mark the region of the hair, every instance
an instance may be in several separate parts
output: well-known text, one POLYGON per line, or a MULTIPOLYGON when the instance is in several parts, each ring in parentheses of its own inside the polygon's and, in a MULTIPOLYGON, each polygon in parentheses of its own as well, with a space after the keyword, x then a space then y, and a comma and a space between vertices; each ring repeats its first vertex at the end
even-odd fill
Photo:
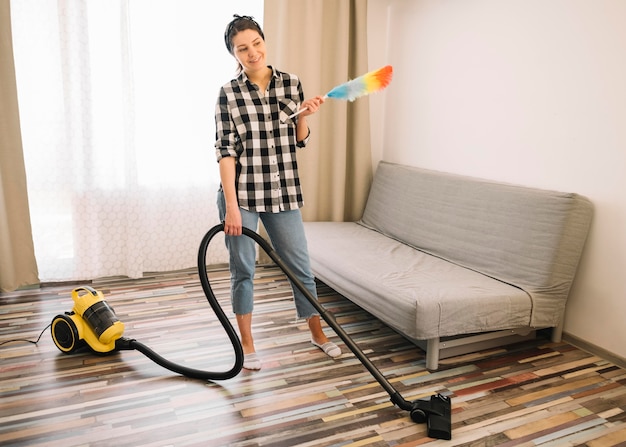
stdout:
POLYGON ((257 31, 263 40, 265 40, 264 34, 259 24, 250 16, 242 16, 235 14, 233 19, 227 26, 224 35, 225 44, 228 51, 231 55, 234 55, 232 44, 232 40, 237 33, 249 29, 257 31))

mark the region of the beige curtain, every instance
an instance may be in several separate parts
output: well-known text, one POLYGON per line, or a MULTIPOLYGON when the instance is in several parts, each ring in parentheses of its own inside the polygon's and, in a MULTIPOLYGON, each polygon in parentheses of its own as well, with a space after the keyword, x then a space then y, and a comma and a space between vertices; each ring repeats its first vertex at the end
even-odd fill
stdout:
POLYGON ((25 172, 20 129, 12 44, 10 8, 10 0, 0 0, 0 291, 4 292, 14 290, 18 287, 38 283, 38 274, 31 231, 25 172))
MULTIPOLYGON (((333 87, 368 72, 366 37, 367 0, 265 0, 263 23, 269 62, 280 70, 290 72, 299 76, 303 84, 305 96, 324 95, 333 87)), ((364 97, 350 103, 329 99, 318 113, 308 119, 312 134, 311 142, 299 155, 299 167, 305 195, 305 206, 302 211, 304 220, 313 221, 352 221, 361 217, 372 177, 368 98, 364 97)))

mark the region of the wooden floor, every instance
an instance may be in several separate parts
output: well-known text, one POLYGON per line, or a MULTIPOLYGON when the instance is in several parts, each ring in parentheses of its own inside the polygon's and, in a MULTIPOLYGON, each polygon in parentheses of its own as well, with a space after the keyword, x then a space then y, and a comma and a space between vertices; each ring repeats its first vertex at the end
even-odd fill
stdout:
MULTIPOLYGON (((348 350, 339 360, 332 360, 310 344, 306 324, 296 321, 290 290, 282 274, 272 266, 258 268, 254 332, 264 368, 258 372, 243 371, 235 378, 217 383, 183 378, 161 367, 137 351, 123 351, 104 356, 87 353, 65 355, 58 350, 47 329, 38 344, 11 342, 0 345, 0 446, 316 446, 576 446, 603 446, 626 445, 626 370, 565 343, 555 344, 543 338, 520 344, 441 361, 439 372, 426 371, 423 352, 321 283, 319 289, 321 302, 407 400, 417 399, 439 392, 452 397, 452 441, 428 439, 425 425, 413 423, 406 412, 393 406, 387 394, 348 350)), ((171 361, 202 370, 224 371, 234 363, 233 350, 204 296, 194 270, 147 277, 141 280, 107 279, 93 282, 126 325, 125 336, 137 339, 171 361)), ((75 285, 54 286, 41 289, 0 295, 0 343, 17 339, 35 340, 56 315, 72 309, 71 291, 75 285)), ((210 272, 212 286, 230 316, 227 271, 218 268, 210 272)))

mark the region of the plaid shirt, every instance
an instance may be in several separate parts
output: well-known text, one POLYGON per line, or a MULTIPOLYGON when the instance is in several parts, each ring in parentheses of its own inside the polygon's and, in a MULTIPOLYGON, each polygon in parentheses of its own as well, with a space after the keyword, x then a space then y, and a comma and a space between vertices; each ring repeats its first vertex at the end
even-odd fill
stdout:
POLYGON ((297 110, 304 97, 300 81, 296 76, 273 69, 273 73, 264 96, 260 95, 257 86, 249 81, 244 72, 221 88, 215 110, 216 128, 216 155, 218 162, 224 157, 231 156, 237 158, 236 184, 239 206, 250 211, 261 212, 274 212, 297 209, 303 205, 303 200, 296 159, 296 147, 304 147, 310 137, 301 142, 296 142, 296 121, 287 117, 297 110))

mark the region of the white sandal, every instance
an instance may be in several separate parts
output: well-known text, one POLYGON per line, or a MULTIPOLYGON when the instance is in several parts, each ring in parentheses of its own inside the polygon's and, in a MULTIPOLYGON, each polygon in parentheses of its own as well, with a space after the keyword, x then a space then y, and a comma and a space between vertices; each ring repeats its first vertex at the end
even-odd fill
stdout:
POLYGON ((256 352, 248 354, 244 354, 244 358, 243 367, 244 369, 253 370, 260 370, 261 368, 261 361, 258 357, 256 352))
POLYGON ((336 358, 340 356, 341 356, 342 352, 340 348, 334 343, 329 341, 321 345, 317 343, 313 340, 311 340, 311 343, 315 346, 319 348, 327 355, 332 358, 336 358))

